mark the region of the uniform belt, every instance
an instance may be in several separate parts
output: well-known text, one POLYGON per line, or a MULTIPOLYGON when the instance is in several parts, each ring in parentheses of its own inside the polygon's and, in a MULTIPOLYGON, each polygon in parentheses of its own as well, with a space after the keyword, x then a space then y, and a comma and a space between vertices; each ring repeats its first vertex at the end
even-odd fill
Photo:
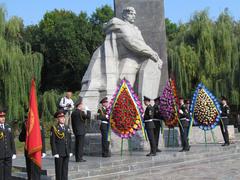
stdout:
POLYGON ((161 121, 161 119, 153 119, 153 121, 161 121))
POLYGON ((221 118, 225 119, 227 118, 229 118, 225 116, 221 118))
POLYGON ((186 120, 186 118, 180 118, 180 120, 186 120))
POLYGON ((101 121, 101 123, 107 124, 109 123, 105 121, 101 121))
POLYGON ((154 120, 150 119, 148 120, 143 121, 145 122, 152 122, 154 120))

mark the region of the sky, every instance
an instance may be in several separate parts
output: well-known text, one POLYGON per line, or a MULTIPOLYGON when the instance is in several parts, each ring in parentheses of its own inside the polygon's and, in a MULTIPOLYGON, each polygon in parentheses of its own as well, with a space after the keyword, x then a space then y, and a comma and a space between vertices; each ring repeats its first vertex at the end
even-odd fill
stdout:
MULTIPOLYGON (((70 10, 78 14, 81 11, 87 12, 90 16, 96 8, 107 4, 113 7, 113 0, 0 0, 0 4, 5 6, 7 12, 7 17, 8 19, 13 16, 21 17, 24 21, 24 25, 37 24, 42 18, 46 11, 50 11, 56 9, 63 9, 70 10)), ((183 22, 187 22, 194 13, 196 11, 203 10, 207 8, 209 10, 209 14, 212 19, 216 19, 221 12, 226 8, 228 8, 230 13, 234 18, 236 20, 240 20, 240 0, 165 0, 165 17, 176 23, 183 22)))

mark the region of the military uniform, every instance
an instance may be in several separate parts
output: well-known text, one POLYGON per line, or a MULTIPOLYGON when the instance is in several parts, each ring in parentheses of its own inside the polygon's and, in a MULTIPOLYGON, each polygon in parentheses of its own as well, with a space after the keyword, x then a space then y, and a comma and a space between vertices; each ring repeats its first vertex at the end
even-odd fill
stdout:
MULTIPOLYGON (((24 152, 26 164, 27 176, 28 174, 28 180, 40 180, 41 174, 41 169, 28 157, 28 153, 25 148, 24 151, 24 152)), ((25 142, 26 140, 26 120, 22 125, 21 131, 19 135, 19 141, 21 142, 25 142)), ((45 143, 45 131, 43 126, 41 124, 40 127, 41 131, 42 145, 42 153, 46 154, 45 143)))
MULTIPOLYGON (((154 114, 154 110, 150 103, 146 108, 144 115, 144 119, 145 127, 147 133, 148 139, 150 143, 150 147, 151 149, 149 154, 146 155, 148 156, 155 156, 156 154, 156 142, 154 134, 154 130, 155 126, 153 120, 154 114)), ((145 97, 144 96, 144 100, 149 100, 150 102, 150 99, 149 99, 145 97)))
POLYGON ((181 125, 179 124, 180 133, 182 146, 183 149, 180 151, 189 151, 190 148, 188 138, 189 121, 189 113, 185 105, 186 104, 182 104, 180 107, 179 112, 179 116, 181 124, 181 125))
POLYGON ((14 140, 14 138, 11 127, 7 124, 0 124, 0 180, 10 180, 11 178, 12 160, 12 156, 17 153, 16 152, 14 140))
MULTIPOLYGON (((85 125, 85 121, 89 118, 84 111, 82 111, 79 109, 75 109, 72 114, 71 116, 73 132, 75 136, 75 158, 76 162, 83 162, 87 161, 83 159, 83 155, 84 139, 86 131, 85 125)), ((76 103, 76 108, 82 101, 82 100, 77 102, 76 103)))
POLYGON ((161 118, 162 120, 160 112, 160 106, 158 104, 154 104, 153 108, 154 110, 154 114, 153 121, 155 126, 154 131, 154 135, 156 143, 157 152, 161 152, 158 148, 158 144, 159 140, 160 130, 162 125, 161 124, 161 118))
MULTIPOLYGON (((69 127, 67 125, 61 124, 58 123, 57 125, 52 127, 51 130, 50 142, 52 151, 52 154, 55 158, 55 166, 56 180, 67 180, 68 178, 68 169, 69 159, 71 151, 71 131, 69 127)), ((57 118, 57 116, 59 115, 55 114, 55 118, 57 118)))
POLYGON ((222 105, 221 110, 222 110, 221 117, 222 120, 220 122, 220 126, 221 130, 224 140, 225 143, 222 145, 226 146, 224 145, 228 145, 230 144, 229 139, 228 129, 227 127, 229 123, 230 109, 228 105, 226 104, 224 105, 222 105))
POLYGON ((107 117, 107 112, 106 108, 102 107, 103 108, 98 109, 98 119, 101 121, 100 128, 101 133, 102 137, 102 157, 110 157, 110 153, 109 146, 110 144, 108 140, 109 123, 109 119, 107 117))

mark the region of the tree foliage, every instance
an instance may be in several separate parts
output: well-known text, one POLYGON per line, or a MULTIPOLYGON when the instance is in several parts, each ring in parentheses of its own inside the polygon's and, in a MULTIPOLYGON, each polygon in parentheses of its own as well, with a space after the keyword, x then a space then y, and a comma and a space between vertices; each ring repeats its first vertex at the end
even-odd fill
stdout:
POLYGON ((177 28, 179 32, 174 31, 174 39, 171 38, 173 34, 171 32, 168 44, 168 56, 170 73, 175 75, 178 88, 182 96, 190 98, 194 89, 198 82, 203 82, 218 98, 222 95, 227 96, 230 100, 232 104, 239 105, 240 101, 240 66, 239 68, 240 54, 239 52, 240 48, 240 23, 233 20, 228 11, 226 10, 220 14, 216 21, 211 20, 208 15, 208 11, 205 10, 200 12, 196 12, 189 22, 185 24, 179 24, 177 28))
POLYGON ((42 72, 41 90, 43 92, 47 90, 56 89, 62 91, 69 89, 73 91, 81 90, 81 80, 86 70, 90 60, 91 56, 96 48, 103 42, 104 35, 102 31, 102 24, 113 17, 113 10, 108 6, 97 8, 90 18, 86 13, 82 12, 78 15, 70 11, 64 10, 55 10, 46 13, 41 21, 38 25, 30 26, 26 28, 24 33, 25 37, 32 45, 34 51, 41 52, 44 56, 44 64, 42 72))
POLYGON ((22 35, 23 27, 23 23, 21 19, 16 17, 13 17, 7 21, 5 17, 5 10, 0 7, 0 65, 0 104, 8 108, 7 118, 11 120, 16 119, 23 119, 25 111, 25 109, 28 105, 28 100, 30 84, 32 78, 35 78, 38 87, 40 82, 41 76, 41 71, 43 60, 43 56, 39 53, 32 53, 30 44, 23 41, 22 35), (22 51, 21 44, 29 48, 25 48, 25 51, 22 51))

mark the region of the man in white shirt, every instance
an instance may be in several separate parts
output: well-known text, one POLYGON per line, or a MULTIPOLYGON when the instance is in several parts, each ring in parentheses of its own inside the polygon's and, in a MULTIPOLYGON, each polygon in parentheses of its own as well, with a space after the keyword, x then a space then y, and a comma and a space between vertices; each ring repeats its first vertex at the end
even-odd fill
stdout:
POLYGON ((70 119, 72 111, 74 107, 74 103, 72 99, 71 100, 72 94, 72 92, 71 91, 67 91, 66 94, 66 96, 61 98, 61 100, 59 104, 60 108, 64 110, 65 112, 65 124, 69 125, 71 127, 70 123, 71 123, 70 119))

